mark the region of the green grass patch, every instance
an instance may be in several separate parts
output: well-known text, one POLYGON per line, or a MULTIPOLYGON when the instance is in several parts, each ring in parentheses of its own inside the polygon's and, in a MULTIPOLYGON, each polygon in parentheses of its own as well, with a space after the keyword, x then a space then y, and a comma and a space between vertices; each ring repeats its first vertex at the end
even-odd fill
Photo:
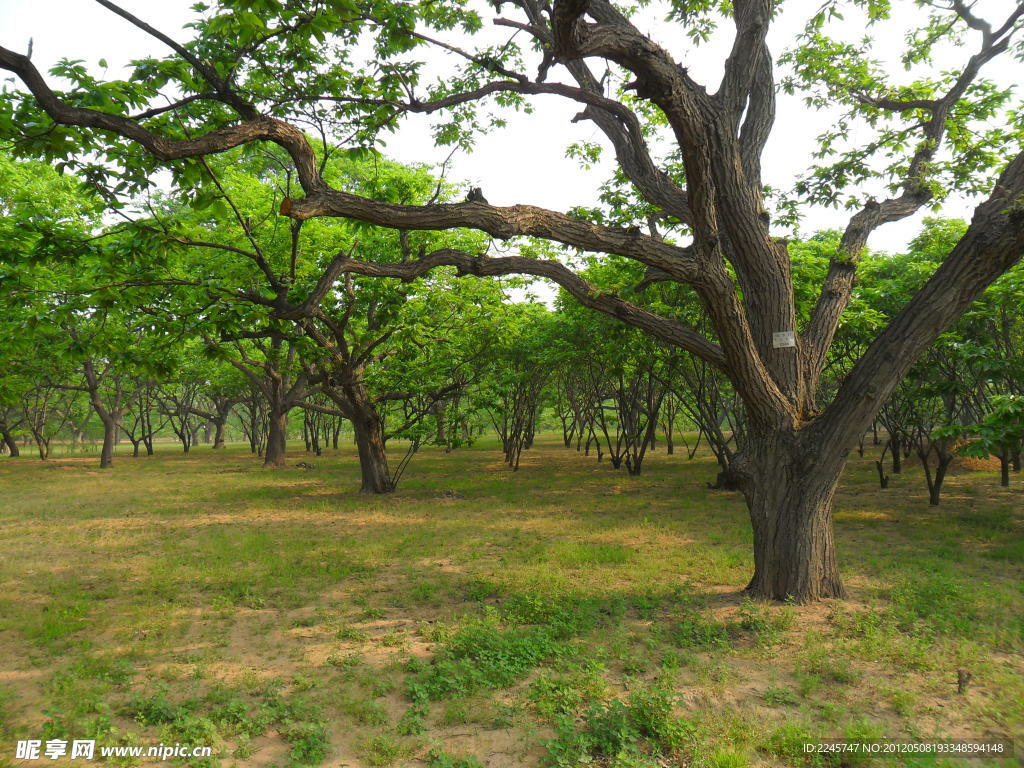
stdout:
POLYGON ((752 571, 750 522, 740 494, 707 489, 718 469, 712 456, 650 452, 641 478, 630 478, 543 435, 514 474, 503 466, 495 439, 487 435, 471 449, 419 451, 397 493, 377 499, 358 495, 359 473, 350 444, 316 458, 317 472, 267 471, 239 445, 217 453, 198 446, 187 456, 162 445, 156 456, 134 460, 119 453, 111 471, 98 472, 91 458, 0 459, 0 656, 6 676, 0 694, 0 735, 7 741, 30 738, 95 738, 105 746, 208 739, 216 752, 203 766, 419 765, 472 768, 496 755, 509 764, 716 768, 826 764, 802 752, 803 738, 875 733, 911 742, 954 730, 1020 740, 1024 695, 1024 486, 999 487, 995 473, 950 474, 942 509, 929 509, 919 468, 912 461, 884 492, 878 489, 872 454, 852 459, 836 498, 836 541, 851 600, 806 608, 749 601, 741 593, 752 571), (956 692, 957 669, 974 675, 964 696, 956 692))

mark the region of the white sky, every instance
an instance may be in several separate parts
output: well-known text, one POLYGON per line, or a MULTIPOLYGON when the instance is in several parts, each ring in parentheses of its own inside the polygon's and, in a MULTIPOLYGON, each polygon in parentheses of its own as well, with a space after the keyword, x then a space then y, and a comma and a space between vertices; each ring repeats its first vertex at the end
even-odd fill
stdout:
MULTIPOLYGON (((479 184, 492 204, 530 203, 559 210, 596 201, 596 188, 608 177, 608 166, 587 172, 565 157, 565 146, 581 139, 602 142, 603 137, 592 123, 569 124, 579 107, 550 96, 536 100, 537 110, 533 116, 511 115, 508 128, 483 136, 472 155, 457 155, 449 171, 449 180, 479 184)), ((94 69, 99 58, 107 58, 112 72, 132 58, 168 53, 161 44, 89 0, 0 0, 0 44, 15 50, 27 51, 29 38, 33 38, 33 61, 44 71, 62 57, 82 59, 94 69)), ((764 156, 764 181, 776 187, 788 187, 795 175, 806 167, 817 136, 834 120, 834 115, 809 111, 798 97, 779 96, 777 124, 764 156)), ((712 91, 716 89, 722 61, 730 43, 728 29, 721 44, 694 49, 685 36, 672 29, 672 38, 659 40, 690 73, 712 91)), ((433 146, 424 118, 414 116, 406 128, 389 138, 385 153, 398 161, 440 164, 450 150, 433 146)), ((191 16, 188 8, 195 0, 124 0, 123 6, 174 38, 187 39, 181 25, 191 16)), ((821 6, 819 0, 790 0, 787 12, 774 26, 769 42, 774 55, 780 54, 801 28, 804 15, 821 6)), ((871 247, 897 252, 918 230, 924 213, 878 230, 870 242, 871 247)), ((891 26, 882 49, 895 57, 902 51, 901 26, 923 21, 925 13, 910 0, 894 0, 897 23, 891 26)), ((817 229, 843 226, 850 213, 816 209, 805 218, 802 231, 807 234, 817 229)), ((1008 84, 1024 82, 1024 67, 1005 56, 982 74, 1008 84)), ((1005 0, 980 0, 975 7, 981 15, 998 19, 1014 4, 1005 0)), ((968 218, 975 202, 954 197, 941 213, 968 218)), ((656 33, 671 28, 652 15, 637 21, 642 31, 656 33)), ((951 50, 945 68, 959 67, 969 53, 951 50)), ((850 35, 860 36, 865 31, 860 21, 851 17, 847 27, 850 35)), ((510 30, 503 29, 493 33, 505 40, 510 30)), ((893 67, 894 78, 906 76, 899 67, 893 67)), ((549 79, 559 78, 557 69, 549 79)))

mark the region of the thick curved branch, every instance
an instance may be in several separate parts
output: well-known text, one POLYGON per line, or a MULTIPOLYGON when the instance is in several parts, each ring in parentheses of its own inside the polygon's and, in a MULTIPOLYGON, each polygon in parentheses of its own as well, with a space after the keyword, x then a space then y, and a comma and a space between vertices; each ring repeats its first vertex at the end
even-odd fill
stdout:
MULTIPOLYGON (((328 188, 321 178, 313 150, 300 130, 278 119, 262 116, 190 139, 172 140, 159 136, 126 117, 67 105, 48 87, 38 71, 26 57, 0 47, 0 67, 17 73, 49 116, 58 123, 106 130, 137 142, 159 160, 187 159, 222 152, 253 141, 267 140, 282 146, 291 156, 308 197, 301 200, 285 199, 281 211, 298 220, 319 216, 346 216, 385 226, 413 229, 477 228, 501 239, 523 234, 541 237, 586 250, 620 253, 666 271, 682 282, 693 282, 699 277, 690 252, 641 234, 618 231, 531 206, 499 208, 479 203, 414 207, 382 203, 328 188)), ((616 102, 567 86, 512 83, 495 83, 494 89, 557 93, 612 109, 629 112, 616 102)))
POLYGON ((296 166, 300 182, 307 192, 319 190, 325 186, 318 171, 315 154, 301 131, 285 122, 271 117, 260 116, 192 138, 180 140, 169 139, 149 131, 134 120, 124 116, 68 105, 53 92, 28 57, 0 46, 0 68, 13 72, 22 80, 38 103, 52 120, 58 124, 84 127, 107 131, 136 142, 156 158, 163 161, 189 159, 222 152, 255 141, 264 140, 276 143, 288 152, 296 166))
POLYGON ((692 224, 692 216, 687 195, 666 173, 656 166, 652 158, 639 121, 633 112, 618 102, 602 97, 600 83, 584 62, 577 60, 565 64, 583 91, 598 99, 574 118, 573 122, 585 119, 594 122, 611 141, 619 165, 630 181, 649 203, 660 207, 666 213, 686 224, 692 224))
POLYGON ((522 257, 504 257, 498 258, 480 257, 452 249, 441 249, 417 260, 401 263, 385 263, 348 260, 343 267, 344 272, 369 276, 398 278, 407 281, 415 279, 440 266, 455 266, 459 275, 494 276, 513 274, 526 274, 547 278, 558 284, 585 306, 611 316, 645 331, 664 342, 691 352, 719 368, 725 368, 725 358, 720 348, 696 331, 673 319, 663 317, 623 300, 613 294, 601 291, 587 282, 560 262, 522 257))
MULTIPOLYGON (((568 86, 553 85, 550 92, 569 97, 586 104, 586 108, 575 117, 572 121, 592 120, 611 141, 619 166, 645 199, 686 224, 691 224, 691 214, 686 193, 663 171, 653 161, 641 125, 634 112, 620 102, 604 96, 602 84, 582 60, 574 59, 563 62, 581 89, 566 90, 568 86)), ((553 59, 554 37, 538 7, 530 3, 521 3, 531 23, 524 24, 500 18, 493 21, 497 25, 509 26, 529 32, 546 51, 538 77, 538 82, 542 82, 553 59)))
POLYGON ((952 0, 952 8, 961 19, 971 28, 981 32, 987 41, 991 37, 992 33, 992 29, 991 24, 977 16, 973 13, 970 7, 960 0, 952 0))
POLYGON ((282 204, 282 213, 300 220, 323 216, 354 218, 369 223, 402 230, 438 230, 460 228, 477 229, 503 240, 517 236, 534 236, 584 250, 619 254, 662 269, 680 282, 695 284, 701 282, 701 274, 690 250, 666 243, 637 231, 614 229, 545 209, 524 205, 504 207, 475 202, 422 206, 400 205, 373 200, 337 190, 325 190, 296 201, 287 197, 282 204))
POLYGON ((627 17, 606 0, 556 0, 551 16, 555 59, 562 63, 590 57, 604 58, 621 65, 636 76, 634 87, 639 97, 650 99, 677 122, 692 122, 701 118, 692 111, 705 91, 672 58, 667 51, 638 30, 627 17), (585 12, 598 23, 586 24, 581 17, 585 12))

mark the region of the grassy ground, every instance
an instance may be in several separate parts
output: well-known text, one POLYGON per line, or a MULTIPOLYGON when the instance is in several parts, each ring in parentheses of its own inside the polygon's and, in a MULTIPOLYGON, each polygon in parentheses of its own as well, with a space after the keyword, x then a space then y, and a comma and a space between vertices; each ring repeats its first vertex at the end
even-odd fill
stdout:
MULTIPOLYGON (((1024 736, 1024 581, 1024 482, 1001 490, 995 472, 955 472, 940 508, 929 508, 920 471, 913 466, 881 492, 868 459, 853 459, 836 502, 837 539, 851 600, 803 608, 752 603, 739 594, 751 572, 749 525, 739 495, 708 490, 712 462, 655 452, 638 479, 560 447, 551 436, 525 455, 519 473, 506 471, 492 443, 452 453, 426 450, 416 457, 398 493, 386 498, 360 497, 353 449, 313 459, 292 453, 316 467, 266 471, 238 445, 218 454, 199 446, 187 457, 167 449, 152 458, 119 457, 113 469, 100 473, 95 458, 0 459, 0 766, 15 765, 15 739, 98 739, 100 744, 209 744, 216 757, 186 763, 198 766, 577 766, 719 766, 839 765, 841 761, 804 753, 803 742, 824 739, 1000 739, 1024 736), (973 675, 963 695, 956 690, 959 668, 973 675)), ((944 760, 904 764, 970 765, 944 760)))

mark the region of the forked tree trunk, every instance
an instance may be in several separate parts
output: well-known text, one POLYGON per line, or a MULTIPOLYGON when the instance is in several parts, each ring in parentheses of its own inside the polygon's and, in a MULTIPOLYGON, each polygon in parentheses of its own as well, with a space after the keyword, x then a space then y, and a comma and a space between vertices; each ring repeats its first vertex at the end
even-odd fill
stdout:
POLYGON ((264 467, 273 468, 279 468, 284 467, 287 444, 287 419, 288 411, 284 409, 272 409, 268 419, 268 433, 266 449, 264 459, 264 467))
POLYGON ((793 441, 780 437, 762 439, 759 445, 751 445, 749 456, 742 460, 745 494, 752 524, 754 543, 754 574, 746 590, 755 598, 807 603, 824 598, 844 598, 846 594, 838 571, 831 507, 845 458, 829 460, 828 465, 812 451, 802 451, 793 441))
POLYGON ((954 453, 946 448, 931 444, 925 451, 918 449, 918 455, 922 463, 929 494, 929 505, 936 506, 940 505, 942 487, 949 467, 953 461, 954 453), (933 475, 931 468, 931 455, 934 450, 937 460, 937 464, 933 475))
POLYGON ((39 456, 41 460, 46 461, 49 455, 49 440, 44 438, 33 429, 33 436, 37 445, 39 456))
POLYGON ((880 459, 875 461, 877 472, 879 477, 880 487, 882 489, 888 488, 890 479, 888 475, 885 474, 883 461, 880 459))
POLYGON ((352 418, 362 477, 361 493, 378 494, 393 492, 394 488, 389 469, 385 448, 382 423, 378 415, 371 409, 362 410, 352 418))

